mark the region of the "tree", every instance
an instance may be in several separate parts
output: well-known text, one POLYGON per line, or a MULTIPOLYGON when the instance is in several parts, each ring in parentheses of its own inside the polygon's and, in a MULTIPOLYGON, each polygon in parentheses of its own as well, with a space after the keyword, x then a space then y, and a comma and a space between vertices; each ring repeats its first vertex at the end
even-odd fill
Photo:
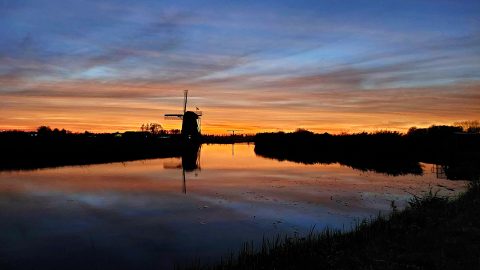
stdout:
POLYGON ((309 135, 313 134, 313 132, 303 128, 297 128, 294 133, 301 134, 311 134, 309 135))
POLYGON ((145 123, 147 124, 142 124, 141 129, 141 131, 146 132, 148 132, 154 135, 158 135, 163 133, 163 128, 160 124, 156 123, 145 123))
POLYGON ((37 128, 37 134, 40 136, 46 136, 51 135, 52 131, 52 129, 48 126, 41 126, 37 128))
POLYGON ((174 135, 176 135, 181 133, 181 130, 177 129, 172 129, 167 133, 174 135))
POLYGON ((455 126, 460 127, 462 128, 464 132, 475 133, 480 133, 480 122, 477 120, 473 120, 469 121, 468 120, 464 121, 455 122, 454 125, 455 126))

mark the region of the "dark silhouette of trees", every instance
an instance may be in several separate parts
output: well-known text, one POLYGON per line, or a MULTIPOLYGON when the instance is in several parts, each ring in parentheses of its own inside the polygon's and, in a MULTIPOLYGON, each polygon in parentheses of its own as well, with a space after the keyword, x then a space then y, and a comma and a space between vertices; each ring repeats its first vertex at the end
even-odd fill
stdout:
POLYGON ((281 132, 275 133, 260 133, 255 136, 255 152, 259 155, 266 157, 310 164, 319 163, 338 163, 362 170, 370 170, 394 175, 405 174, 421 174, 422 170, 419 162, 425 162, 443 165, 449 167, 450 179, 462 179, 453 175, 455 168, 462 168, 463 173, 467 167, 470 171, 466 174, 478 179, 480 175, 480 169, 476 169, 480 160, 480 134, 471 134, 463 133, 462 127, 452 126, 432 126, 428 128, 411 128, 407 134, 387 131, 382 132, 333 135, 327 133, 319 134, 304 130, 288 133, 281 132))
POLYGON ((147 132, 101 133, 93 133, 89 132, 79 133, 72 133, 63 129, 52 129, 47 126, 40 126, 36 132, 8 131, 0 133, 0 170, 25 169, 73 165, 89 164, 163 157, 179 157, 185 149, 192 146, 185 143, 180 135, 172 135, 165 138, 161 138, 152 134, 152 130, 157 134, 159 127, 155 125, 148 125, 153 128, 147 132))
POLYGON ((464 132, 475 133, 480 133, 480 121, 476 120, 468 121, 462 121, 456 122, 455 121, 454 126, 461 127, 464 132))
POLYGON ((40 136, 47 136, 52 134, 52 129, 48 126, 41 126, 37 128, 37 134, 40 136))
POLYGON ((162 124, 154 123, 145 123, 147 124, 142 124, 141 129, 142 132, 148 132, 152 134, 153 135, 158 135, 163 134, 165 133, 163 127, 160 125, 162 124))
POLYGON ((166 133, 173 135, 177 135, 181 134, 181 130, 179 129, 172 129, 170 130, 166 133))
MULTIPOLYGON (((412 128, 405 134, 386 131, 381 132, 333 135, 327 133, 319 134, 300 128, 294 132, 260 133, 254 136, 248 135, 221 136, 205 135, 196 143, 220 143, 255 142, 255 152, 259 155, 266 157, 310 164, 317 163, 338 163, 362 170, 370 170, 394 175, 405 174, 422 174, 420 162, 432 163, 442 165, 451 179, 478 178, 480 174, 480 168, 476 169, 480 160, 480 133, 464 133, 465 127, 455 126, 432 126, 428 128, 412 128)), ((143 131, 118 133, 72 133, 63 129, 52 129, 47 126, 40 126, 36 132, 8 131, 0 132, 0 169, 31 168, 122 161, 154 157, 180 156, 185 147, 192 147, 192 143, 185 140, 178 130, 164 131, 159 124, 150 123, 142 126, 143 131)), ((470 123, 466 129, 474 128, 475 124, 470 123)))
POLYGON ((64 129, 59 130, 58 128, 54 128, 53 130, 48 126, 41 126, 37 128, 37 132, 36 132, 38 136, 46 137, 49 136, 64 136, 69 133, 71 133, 71 132, 64 129))

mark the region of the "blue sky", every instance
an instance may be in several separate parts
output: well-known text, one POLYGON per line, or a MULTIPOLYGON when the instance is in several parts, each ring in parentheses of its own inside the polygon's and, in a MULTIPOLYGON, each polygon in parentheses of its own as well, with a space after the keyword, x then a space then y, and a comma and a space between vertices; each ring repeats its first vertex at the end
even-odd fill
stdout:
POLYGON ((224 129, 236 127, 253 131, 276 130, 291 130, 299 127, 332 132, 390 129, 402 130, 413 125, 443 124, 480 118, 479 100, 480 54, 480 2, 475 1, 65 1, 3 1, 0 6, 0 128, 31 129, 44 124, 78 130, 108 131, 134 129, 144 122, 160 122, 168 128, 175 127, 175 123, 164 122, 161 115, 182 106, 178 102, 184 88, 191 89, 191 105, 200 106, 204 111, 207 131, 219 133, 224 129))

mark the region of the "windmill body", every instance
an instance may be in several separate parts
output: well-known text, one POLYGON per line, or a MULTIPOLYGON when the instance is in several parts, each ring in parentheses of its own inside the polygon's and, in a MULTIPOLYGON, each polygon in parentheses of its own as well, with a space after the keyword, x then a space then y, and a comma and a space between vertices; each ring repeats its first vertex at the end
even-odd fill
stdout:
POLYGON ((172 120, 182 120, 182 128, 181 133, 184 137, 189 138, 196 138, 200 136, 201 132, 201 120, 202 112, 197 110, 198 111, 187 111, 188 90, 184 90, 184 95, 183 114, 165 114, 165 119, 172 120))

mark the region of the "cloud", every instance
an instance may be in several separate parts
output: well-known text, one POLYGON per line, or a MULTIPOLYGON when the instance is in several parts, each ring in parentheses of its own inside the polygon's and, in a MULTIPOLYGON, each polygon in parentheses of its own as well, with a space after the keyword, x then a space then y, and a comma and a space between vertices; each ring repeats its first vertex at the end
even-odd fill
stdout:
MULTIPOLYGON (((260 3, 246 3, 192 2, 189 7, 178 3, 126 1, 21 1, 0 5, 0 67, 0 128, 12 127, 31 128, 41 124, 49 124, 78 130, 89 129, 95 131, 133 128, 146 121, 163 121, 161 113, 174 111, 181 107, 181 90, 192 90, 191 104, 198 106, 206 112, 204 120, 206 131, 218 132, 228 126, 255 131, 265 130, 294 129, 299 125, 318 131, 337 131, 370 129, 386 127, 403 130, 409 125, 424 125, 428 123, 448 123, 458 120, 479 118, 479 102, 480 36, 470 26, 477 13, 444 3, 437 4, 439 15, 418 14, 408 5, 394 12, 386 7, 371 4, 352 9, 352 4, 323 4, 281 3, 271 6, 260 3), (446 26, 444 21, 456 22, 455 27, 446 26), (387 12, 382 18, 375 17, 380 12, 387 12), (410 21, 402 21, 406 15, 410 21)), ((427 7, 422 4, 418 7, 421 11, 427 7)))

